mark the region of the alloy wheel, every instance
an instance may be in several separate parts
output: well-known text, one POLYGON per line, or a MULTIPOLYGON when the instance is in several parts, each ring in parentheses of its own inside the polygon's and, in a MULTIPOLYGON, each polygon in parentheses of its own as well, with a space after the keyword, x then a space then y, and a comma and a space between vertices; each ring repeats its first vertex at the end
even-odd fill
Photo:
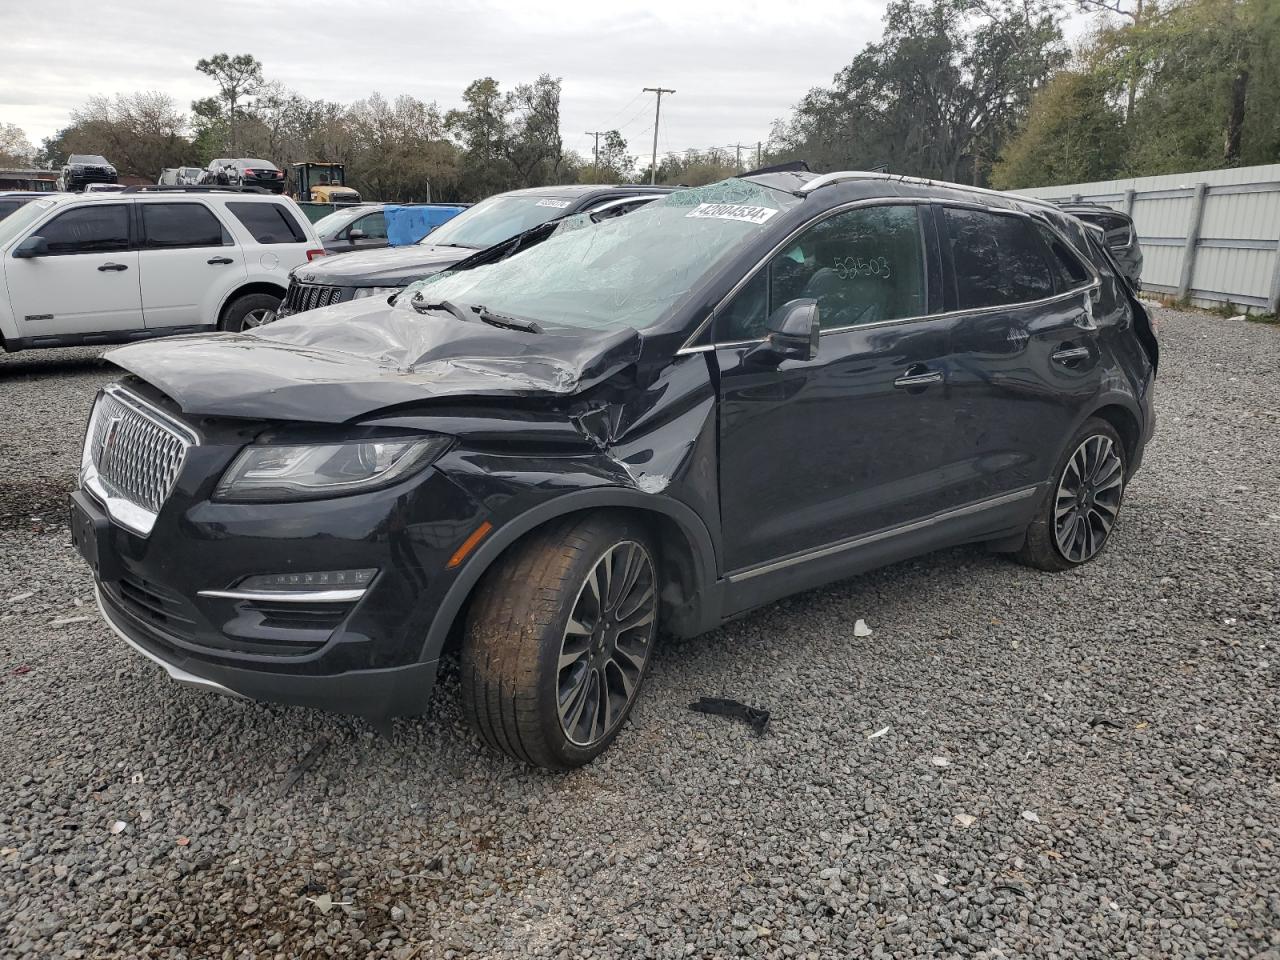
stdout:
POLYGON ((1084 563, 1101 550, 1113 526, 1120 507, 1124 481, 1124 465, 1111 438, 1102 434, 1096 434, 1085 439, 1077 448, 1064 469, 1056 494, 1054 513, 1054 531, 1057 548, 1064 558, 1073 563, 1084 563))
POLYGON ((557 669, 557 692, 561 729, 572 743, 586 748, 607 737, 625 716, 639 686, 653 645, 656 623, 657 599, 653 560, 639 542, 627 540, 613 545, 592 568, 579 590, 564 632, 557 669))
POLYGON ((259 308, 250 311, 245 314, 242 325, 244 329, 256 328, 270 323, 274 321, 277 313, 273 310, 265 308, 259 308))

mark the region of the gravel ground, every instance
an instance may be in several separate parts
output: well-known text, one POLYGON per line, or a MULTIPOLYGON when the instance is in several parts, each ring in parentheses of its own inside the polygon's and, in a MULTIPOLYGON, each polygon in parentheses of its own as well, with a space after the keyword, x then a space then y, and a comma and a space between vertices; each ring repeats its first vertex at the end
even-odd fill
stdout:
POLYGON ((88 398, 109 375, 92 352, 0 358, 0 383, 9 413, 0 436, 1 594, 0 955, 54 957, 412 957, 529 955, 567 957, 1280 957, 1280 649, 1280 329, 1162 310, 1165 356, 1158 391, 1161 430, 1129 492, 1116 538, 1100 560, 1069 575, 1044 575, 968 547, 930 556, 776 604, 697 641, 669 642, 659 651, 635 720, 601 761, 572 775, 542 775, 484 752, 460 720, 456 677, 446 676, 428 717, 397 722, 390 742, 357 720, 228 700, 179 688, 121 645, 89 610, 90 582, 61 525, 61 495, 73 479, 88 398), (686 709, 701 694, 733 696, 774 711, 768 734, 686 709))

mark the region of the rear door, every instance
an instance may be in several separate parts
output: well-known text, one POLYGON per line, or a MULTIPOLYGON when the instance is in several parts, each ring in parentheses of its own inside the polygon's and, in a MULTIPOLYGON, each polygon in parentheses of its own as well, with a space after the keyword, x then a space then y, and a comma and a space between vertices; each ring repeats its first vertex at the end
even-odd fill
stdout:
POLYGON ((216 317, 218 307, 246 275, 243 251, 225 225, 210 206, 197 199, 146 199, 138 202, 141 289, 144 318, 147 328, 181 327, 208 324, 216 317))
POLYGON ((30 229, 25 236, 42 236, 49 246, 46 256, 16 259, 9 253, 5 266, 11 305, 22 338, 141 329, 143 325, 137 253, 131 237, 131 202, 90 202, 57 211, 51 218, 30 229))
POLYGON ((795 237, 744 285, 716 317, 716 356, 721 378, 720 429, 720 481, 723 535, 728 569, 739 571, 930 515, 952 505, 951 420, 947 396, 949 319, 930 315, 929 276, 935 272, 927 208, 911 204, 855 207, 826 218, 795 237), (818 356, 806 362, 761 363, 751 352, 765 332, 765 318, 782 304, 802 298, 816 298, 822 327, 818 356))
POLYGON ((1097 286, 1092 272, 1080 262, 1058 263, 1059 254, 1046 241, 1055 235, 1025 214, 946 206, 937 209, 948 280, 949 307, 959 312, 954 328, 952 353, 955 439, 974 466, 972 499, 1012 493, 1046 480, 1076 423, 1100 392, 1101 367, 1092 296, 1097 286))

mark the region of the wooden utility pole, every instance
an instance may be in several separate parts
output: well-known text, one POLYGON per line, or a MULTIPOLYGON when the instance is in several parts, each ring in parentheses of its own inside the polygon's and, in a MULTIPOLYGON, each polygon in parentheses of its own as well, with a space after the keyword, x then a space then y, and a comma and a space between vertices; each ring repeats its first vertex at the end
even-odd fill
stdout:
POLYGON ((742 172, 741 153, 743 149, 750 149, 750 145, 736 143, 728 146, 735 149, 736 153, 735 166, 735 172, 742 172))
POLYGON ((593 158, 593 166, 594 176, 598 181, 599 167, 599 143, 600 137, 608 131, 586 131, 586 135, 594 137, 593 158))
POLYGON ((654 92, 656 96, 656 103, 651 171, 651 185, 656 183, 657 161, 656 163, 660 114, 661 98, 664 93, 674 94, 676 90, 667 88, 657 87, 655 88, 642 88, 642 92, 654 92))

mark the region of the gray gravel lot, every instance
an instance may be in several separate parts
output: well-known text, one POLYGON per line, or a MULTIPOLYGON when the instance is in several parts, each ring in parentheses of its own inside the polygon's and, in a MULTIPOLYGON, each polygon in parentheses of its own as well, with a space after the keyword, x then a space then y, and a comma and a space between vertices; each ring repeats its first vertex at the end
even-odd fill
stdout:
POLYGON ((600 762, 569 776, 540 774, 484 752, 460 720, 456 679, 447 675, 427 717, 397 723, 390 743, 359 721, 180 690, 117 641, 90 610, 90 579, 69 545, 60 502, 74 475, 88 400, 110 373, 87 352, 0 357, 5 419, 0 434, 0 669, 0 955, 54 957, 437 957, 518 954, 571 957, 1252 957, 1280 952, 1280 329, 1164 310, 1159 434, 1129 492, 1116 538, 1098 562, 1068 575, 1039 574, 972 547, 933 555, 779 603, 708 636, 660 649, 634 721, 600 762), (774 711, 768 735, 686 709, 701 694, 733 696, 774 711), (285 794, 288 773, 311 751, 315 762, 285 794), (856 619, 865 617, 874 633, 855 638, 856 619))

